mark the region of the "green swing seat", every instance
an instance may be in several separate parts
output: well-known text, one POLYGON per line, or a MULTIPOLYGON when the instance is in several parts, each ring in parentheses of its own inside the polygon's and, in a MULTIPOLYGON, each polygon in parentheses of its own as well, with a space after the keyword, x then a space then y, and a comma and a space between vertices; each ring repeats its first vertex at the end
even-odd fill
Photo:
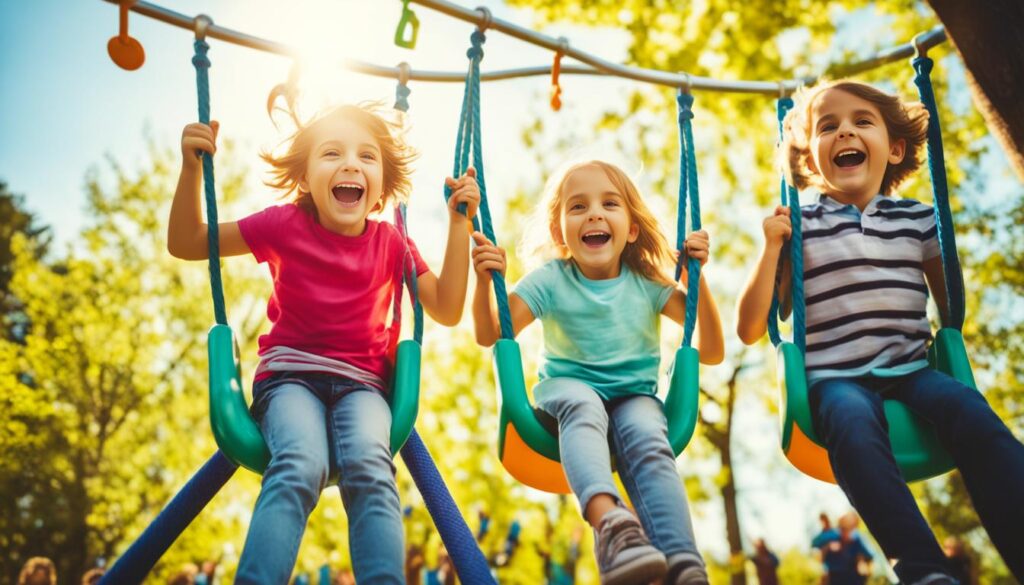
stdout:
MULTIPOLYGON (((782 448, 788 460, 803 473, 825 482, 836 483, 824 444, 814 430, 807 393, 807 386, 803 355, 795 344, 785 341, 777 349, 779 385, 782 393, 780 405, 781 435, 782 448)), ((884 400, 884 408, 894 455, 905 481, 912 482, 926 479, 949 472, 954 466, 952 459, 941 445, 930 423, 898 400, 884 400)), ((944 327, 936 335, 928 356, 931 367, 955 378, 964 384, 977 390, 960 330, 944 327)))
MULTIPOLYGON (((553 493, 569 493, 570 489, 561 466, 557 437, 538 419, 539 412, 531 405, 526 389, 519 345, 514 339, 499 339, 494 347, 494 365, 500 400, 499 457, 506 470, 519 481, 537 489, 553 493)), ((668 437, 674 453, 677 457, 690 441, 696 426, 699 391, 698 383, 699 355, 696 348, 685 346, 677 349, 670 375, 670 388, 664 404, 665 415, 668 422, 668 437)))
MULTIPOLYGON (((260 430, 250 413, 242 390, 238 349, 231 329, 228 325, 217 324, 212 327, 208 335, 211 425, 218 446, 233 462, 259 474, 264 471, 270 459, 270 454, 260 430)), ((390 439, 392 455, 397 454, 411 433, 418 411, 421 347, 415 340, 407 339, 398 343, 391 395, 389 399, 392 416, 390 439)))

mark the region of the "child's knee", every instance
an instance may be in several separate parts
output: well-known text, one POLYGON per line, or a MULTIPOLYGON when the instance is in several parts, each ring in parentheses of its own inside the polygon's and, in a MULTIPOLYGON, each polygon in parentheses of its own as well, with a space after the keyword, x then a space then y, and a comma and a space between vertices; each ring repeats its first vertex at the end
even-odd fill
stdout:
POLYGON ((340 483, 347 488, 369 487, 394 484, 395 468, 388 446, 376 438, 368 436, 361 436, 348 441, 345 447, 345 452, 340 460, 342 464, 340 471, 340 483))
POLYGON ((294 490, 314 502, 318 499, 320 492, 326 485, 329 472, 328 462, 323 458, 319 458, 307 453, 290 453, 286 452, 275 456, 271 461, 264 475, 264 486, 279 485, 285 489, 294 490))

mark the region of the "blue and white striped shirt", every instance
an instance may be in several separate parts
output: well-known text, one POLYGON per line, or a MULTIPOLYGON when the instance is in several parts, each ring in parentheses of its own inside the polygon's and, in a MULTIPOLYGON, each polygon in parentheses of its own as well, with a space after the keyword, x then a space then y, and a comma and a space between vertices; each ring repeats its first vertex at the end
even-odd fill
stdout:
POLYGON ((928 291, 922 263, 939 255, 933 208, 913 200, 877 195, 861 212, 856 206, 843 204, 822 194, 818 202, 801 207, 807 330, 806 367, 809 384, 826 378, 901 375, 927 366, 926 353, 932 335, 926 312, 928 291))

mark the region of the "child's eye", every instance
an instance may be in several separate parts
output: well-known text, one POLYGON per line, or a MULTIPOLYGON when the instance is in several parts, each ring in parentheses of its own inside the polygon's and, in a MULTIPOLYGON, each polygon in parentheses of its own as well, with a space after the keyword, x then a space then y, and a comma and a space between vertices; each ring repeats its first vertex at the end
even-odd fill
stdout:
POLYGON ((831 124, 826 124, 822 126, 819 130, 819 132, 823 133, 833 131, 838 127, 834 124, 829 123, 831 124))
POLYGON ((373 153, 369 152, 364 152, 366 153, 362 153, 361 157, 366 160, 370 160, 371 161, 376 160, 376 157, 373 153))
POLYGON ((862 125, 862 126, 866 125, 868 126, 872 125, 872 122, 868 119, 861 119, 857 121, 857 125, 862 125))
POLYGON ((571 204, 570 209, 572 211, 582 210, 586 207, 581 203, 571 204))
POLYGON ((605 206, 612 207, 618 207, 619 205, 618 201, 612 200, 607 200, 609 201, 605 201, 605 206))
POLYGON ((336 150, 330 150, 324 151, 324 152, 322 156, 327 157, 334 157, 339 156, 339 152, 336 150))

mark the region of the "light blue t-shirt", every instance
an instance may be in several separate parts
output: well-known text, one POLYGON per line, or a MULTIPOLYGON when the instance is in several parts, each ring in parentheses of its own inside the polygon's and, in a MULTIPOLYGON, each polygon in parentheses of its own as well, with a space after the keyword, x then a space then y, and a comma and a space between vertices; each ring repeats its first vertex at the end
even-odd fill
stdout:
POLYGON ((673 291, 673 286, 659 284, 631 271, 623 264, 619 277, 606 280, 590 280, 583 275, 572 261, 554 260, 525 276, 515 287, 514 293, 522 299, 544 327, 544 359, 539 372, 541 380, 554 377, 570 377, 589 384, 606 400, 627 395, 656 394, 660 349, 660 313, 673 291))

